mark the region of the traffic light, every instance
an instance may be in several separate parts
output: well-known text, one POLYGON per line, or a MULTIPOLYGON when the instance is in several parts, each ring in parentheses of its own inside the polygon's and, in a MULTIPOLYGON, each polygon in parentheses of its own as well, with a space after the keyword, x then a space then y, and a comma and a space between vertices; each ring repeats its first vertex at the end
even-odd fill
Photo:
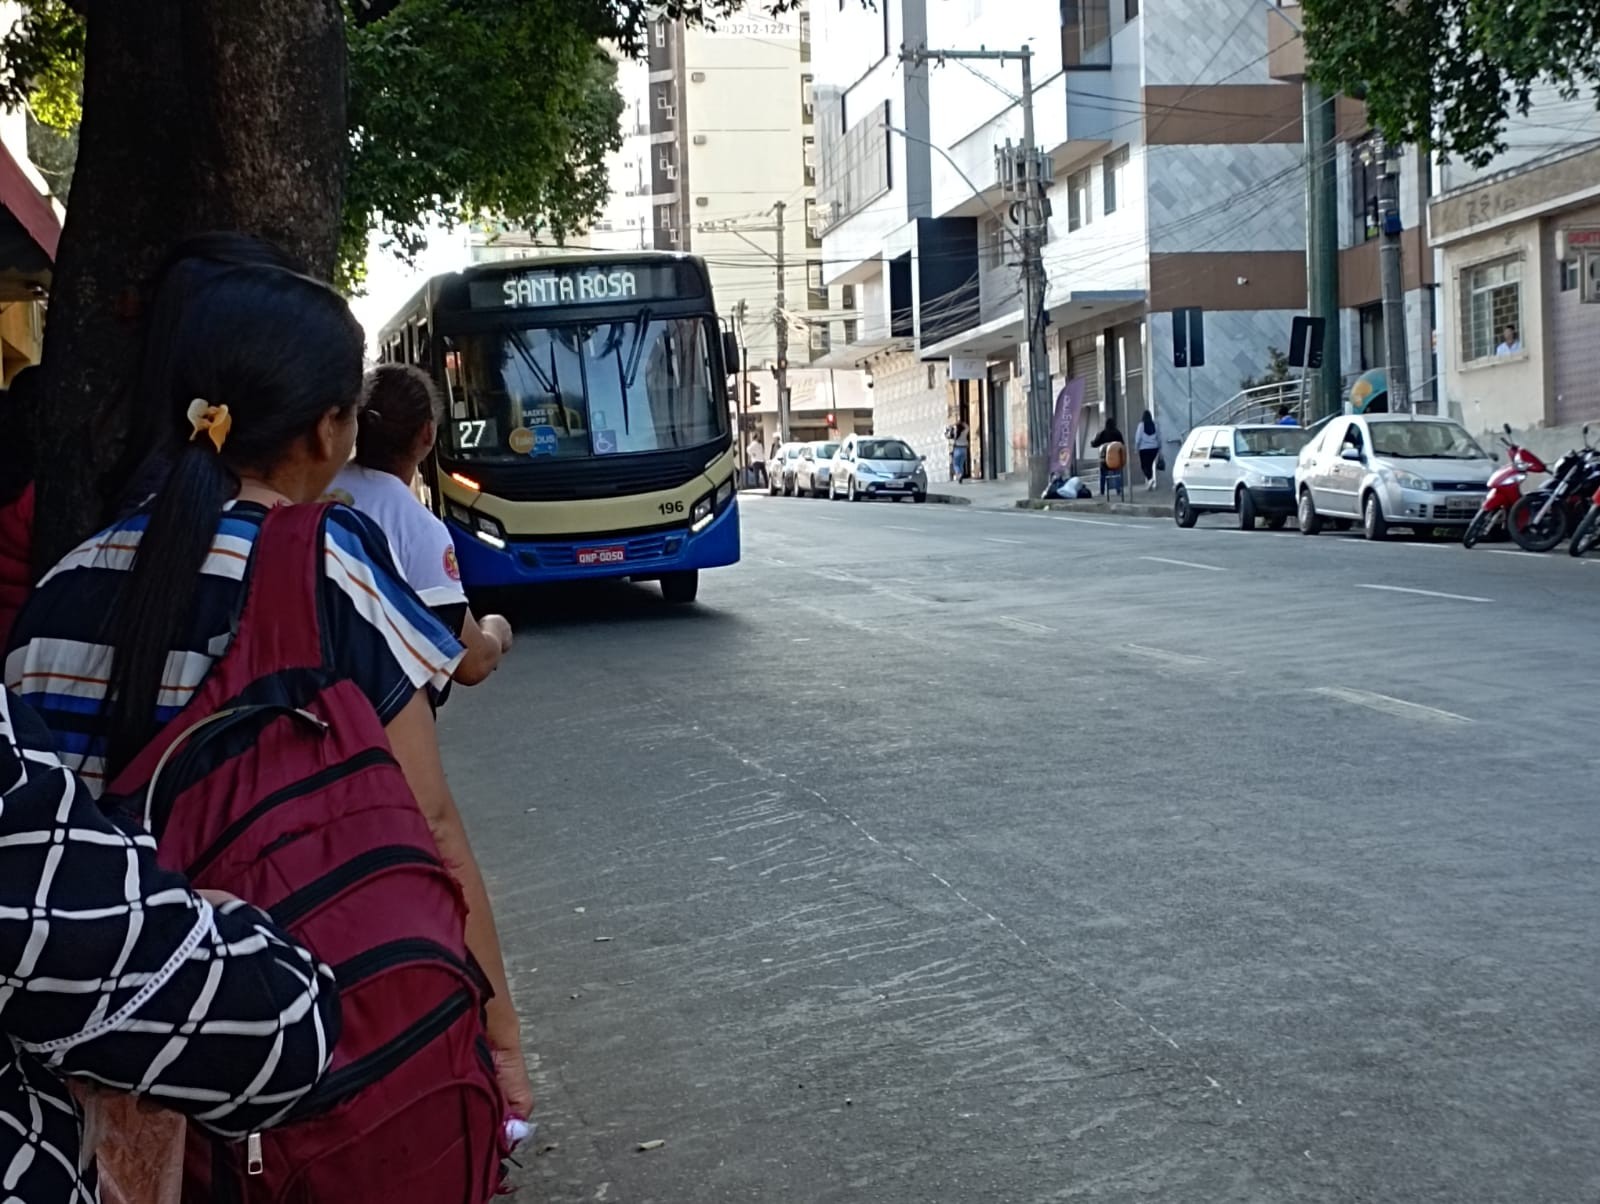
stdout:
POLYGON ((826 416, 826 426, 830 429, 837 429, 836 415, 830 412, 826 416))
POLYGON ((759 408, 761 401, 761 393, 759 384, 753 381, 749 383, 749 402, 751 410, 759 408))

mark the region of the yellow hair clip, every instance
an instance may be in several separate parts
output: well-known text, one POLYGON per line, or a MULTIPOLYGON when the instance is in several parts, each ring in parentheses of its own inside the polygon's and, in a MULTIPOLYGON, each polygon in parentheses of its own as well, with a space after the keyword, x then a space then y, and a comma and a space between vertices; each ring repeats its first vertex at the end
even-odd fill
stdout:
POLYGON ((231 429, 231 416, 227 405, 214 406, 199 398, 192 401, 187 411, 187 416, 193 428, 190 441, 205 433, 210 439, 217 451, 221 451, 231 429))

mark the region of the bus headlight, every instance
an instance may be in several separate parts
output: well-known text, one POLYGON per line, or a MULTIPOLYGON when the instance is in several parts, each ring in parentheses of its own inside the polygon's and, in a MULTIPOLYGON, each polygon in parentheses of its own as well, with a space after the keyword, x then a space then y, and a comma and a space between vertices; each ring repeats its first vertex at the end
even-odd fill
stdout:
POLYGON ((482 513, 472 515, 472 531, 479 539, 497 550, 504 550, 507 545, 504 529, 498 521, 491 516, 482 513))
POLYGON ((708 494, 694 504, 691 514, 690 528, 692 533, 698 533, 710 525, 714 517, 714 500, 713 495, 708 494))
POLYGON ((715 500, 715 510, 720 511, 728 502, 732 498, 734 490, 733 478, 729 477, 717 490, 715 500))

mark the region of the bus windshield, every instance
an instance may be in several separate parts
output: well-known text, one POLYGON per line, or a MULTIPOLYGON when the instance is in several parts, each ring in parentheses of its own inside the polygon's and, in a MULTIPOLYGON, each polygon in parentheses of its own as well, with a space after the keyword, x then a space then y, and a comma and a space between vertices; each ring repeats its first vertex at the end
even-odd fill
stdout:
POLYGON ((468 460, 568 459, 688 448, 708 443, 727 431, 728 417, 721 390, 713 388, 709 321, 701 317, 653 318, 647 308, 631 319, 487 331, 444 338, 448 417, 443 439, 453 458, 468 460))

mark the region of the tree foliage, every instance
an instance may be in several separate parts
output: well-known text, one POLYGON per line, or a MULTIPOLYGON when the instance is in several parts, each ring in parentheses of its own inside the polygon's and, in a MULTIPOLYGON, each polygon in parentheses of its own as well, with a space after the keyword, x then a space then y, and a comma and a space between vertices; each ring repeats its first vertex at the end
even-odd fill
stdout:
POLYGON ((1306 46, 1313 73, 1326 88, 1364 97, 1373 124, 1393 143, 1413 142, 1481 166, 1504 147, 1503 132, 1512 113, 1528 114, 1536 85, 1553 84, 1569 100, 1588 93, 1600 100, 1600 5, 1593 0, 1528 0, 1513 4, 1485 3, 1481 0, 1304 0, 1306 46))
POLYGON ((1269 346, 1267 350, 1268 365, 1261 377, 1249 376, 1242 379, 1239 385, 1242 391, 1286 382, 1292 377, 1287 355, 1278 347, 1269 346))
MULTIPOLYGON (((350 82, 350 159, 341 229, 340 277, 346 286, 359 287, 370 231, 379 229, 386 245, 405 258, 420 250, 430 216, 454 223, 489 215, 558 239, 586 224, 607 199, 604 157, 621 143, 615 62, 600 44, 607 41, 624 54, 641 55, 656 14, 711 24, 746 7, 742 0, 346 0, 350 82)), ((0 43, 0 104, 26 104, 41 124, 68 133, 78 122, 86 34, 79 7, 62 0, 24 0, 22 19, 0 43)), ((799 0, 772 0, 752 6, 779 13, 796 7, 799 0)))

